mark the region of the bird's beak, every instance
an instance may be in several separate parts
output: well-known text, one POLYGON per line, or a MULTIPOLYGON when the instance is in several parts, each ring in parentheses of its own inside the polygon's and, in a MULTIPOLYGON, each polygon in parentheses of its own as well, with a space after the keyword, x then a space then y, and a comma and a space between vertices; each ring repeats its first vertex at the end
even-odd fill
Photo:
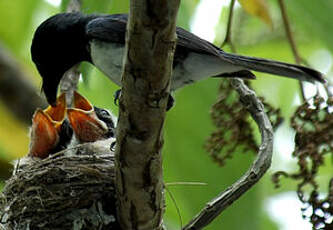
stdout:
POLYGON ((57 105, 57 99, 56 94, 57 96, 58 86, 61 78, 58 77, 58 75, 50 75, 52 76, 46 75, 41 75, 44 76, 49 76, 46 78, 47 77, 43 77, 43 80, 42 89, 44 93, 48 103, 54 107, 57 105))
POLYGON ((77 138, 82 142, 93 142, 104 138, 105 134, 109 131, 106 125, 103 121, 99 120, 94 110, 94 108, 89 101, 78 93, 74 91, 74 108, 68 109, 67 114, 69 121, 75 133, 77 138))
POLYGON ((66 97, 64 93, 62 93, 57 99, 56 103, 54 106, 50 106, 44 110, 45 113, 49 115, 52 120, 56 122, 60 122, 60 123, 64 120, 66 113, 66 97))
POLYGON ((66 111, 66 106, 65 95, 63 94, 57 99, 55 107, 50 106, 44 110, 37 109, 33 116, 32 122, 31 135, 31 139, 29 155, 34 157, 45 158, 49 155, 53 148, 55 148, 59 141, 59 134, 61 127, 61 125, 65 117, 66 111))

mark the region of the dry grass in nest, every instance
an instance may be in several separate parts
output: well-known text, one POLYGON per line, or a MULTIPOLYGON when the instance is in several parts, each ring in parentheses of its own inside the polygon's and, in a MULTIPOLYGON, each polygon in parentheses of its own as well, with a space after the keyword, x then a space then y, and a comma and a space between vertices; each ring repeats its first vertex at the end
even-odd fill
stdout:
POLYGON ((96 229, 119 229, 115 213, 114 166, 114 153, 109 150, 106 146, 111 146, 108 144, 103 147, 92 144, 82 144, 71 149, 63 151, 43 160, 26 157, 17 162, 17 166, 12 176, 7 182, 2 194, 0 194, 0 229, 30 230, 47 229, 87 229, 91 230, 96 229))

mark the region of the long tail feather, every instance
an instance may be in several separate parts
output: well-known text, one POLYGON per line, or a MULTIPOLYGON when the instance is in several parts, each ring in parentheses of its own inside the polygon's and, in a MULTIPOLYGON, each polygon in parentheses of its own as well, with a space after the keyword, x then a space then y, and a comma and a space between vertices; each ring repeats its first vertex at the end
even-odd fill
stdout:
POLYGON ((234 64, 242 66, 251 70, 283 76, 300 80, 305 81, 312 82, 318 81, 324 84, 326 81, 321 73, 313 69, 306 67, 298 65, 265 59, 253 57, 243 56, 226 53, 222 52, 221 55, 226 58, 232 61, 234 64))

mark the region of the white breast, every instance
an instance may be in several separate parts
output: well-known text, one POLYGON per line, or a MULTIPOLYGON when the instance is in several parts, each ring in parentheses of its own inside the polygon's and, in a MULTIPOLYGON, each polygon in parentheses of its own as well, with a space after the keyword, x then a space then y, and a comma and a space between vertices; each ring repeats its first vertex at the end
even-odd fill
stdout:
MULTIPOLYGON (((244 69, 243 67, 233 65, 229 62, 226 62, 214 56, 196 53, 190 53, 182 64, 178 64, 173 71, 173 74, 171 82, 171 90, 175 90, 189 84, 206 78, 224 73, 229 73, 238 71, 244 69)), ((102 42, 103 41, 93 40, 90 45, 90 51, 93 63, 98 68, 115 83, 120 86, 121 84, 121 77, 124 49, 122 44, 102 42)))
POLYGON ((226 62, 221 59, 214 56, 192 52, 188 55, 183 63, 176 66, 173 72, 173 77, 171 85, 171 89, 175 90, 184 86, 203 79, 210 77, 219 75, 225 73, 229 73, 236 72, 244 68, 242 67, 233 65, 229 62, 226 62))
POLYGON ((121 78, 122 64, 123 58, 124 48, 121 44, 111 43, 102 42, 97 40, 93 40, 90 44, 90 52, 93 64, 100 70, 115 83, 120 86, 121 84, 121 78))

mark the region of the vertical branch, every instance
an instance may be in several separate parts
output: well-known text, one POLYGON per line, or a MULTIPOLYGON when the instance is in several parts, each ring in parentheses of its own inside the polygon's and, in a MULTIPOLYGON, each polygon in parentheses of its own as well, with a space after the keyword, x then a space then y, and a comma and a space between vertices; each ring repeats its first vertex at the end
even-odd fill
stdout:
POLYGON ((65 11, 70 12, 79 12, 81 9, 81 0, 72 0, 68 3, 67 10, 65 11))
POLYGON ((292 33, 286 10, 285 5, 283 0, 278 0, 284 25, 285 30, 287 38, 291 47, 295 60, 296 63, 299 64, 301 63, 301 59, 296 46, 292 33))
MULTIPOLYGON (((285 5, 283 0, 278 0, 278 1, 280 8, 284 26, 287 38, 291 47, 294 58, 296 63, 299 64, 301 63, 301 59, 297 49, 296 44, 293 37, 290 25, 287 14, 285 5)), ((304 101, 306 100, 305 93, 303 88, 303 84, 300 80, 299 83, 302 99, 304 101)))
MULTIPOLYGON (((60 83, 60 90, 62 93, 66 93, 66 98, 67 106, 71 106, 72 102, 73 94, 77 87, 79 80, 80 76, 80 72, 78 70, 79 64, 75 65, 71 69, 66 72, 60 83)), ((79 0, 71 0, 68 4, 66 12, 79 12, 81 7, 81 1, 79 0)))
POLYGON ((176 45, 176 35, 175 31, 176 17, 180 0, 157 0, 153 1, 131 0, 129 19, 127 26, 126 44, 122 78, 122 93, 119 103, 119 116, 117 130, 116 163, 116 191, 118 203, 117 207, 118 219, 123 229, 137 229, 142 230, 163 229, 162 219, 164 211, 163 181, 162 174, 162 158, 161 151, 163 143, 163 126, 167 103, 169 96, 170 79, 172 71, 173 56, 176 45))
POLYGON ((225 39, 221 46, 221 48, 227 44, 229 44, 232 52, 236 52, 235 48, 231 40, 231 31, 233 15, 233 11, 235 3, 235 0, 231 0, 229 8, 229 13, 227 25, 227 29, 225 39))

